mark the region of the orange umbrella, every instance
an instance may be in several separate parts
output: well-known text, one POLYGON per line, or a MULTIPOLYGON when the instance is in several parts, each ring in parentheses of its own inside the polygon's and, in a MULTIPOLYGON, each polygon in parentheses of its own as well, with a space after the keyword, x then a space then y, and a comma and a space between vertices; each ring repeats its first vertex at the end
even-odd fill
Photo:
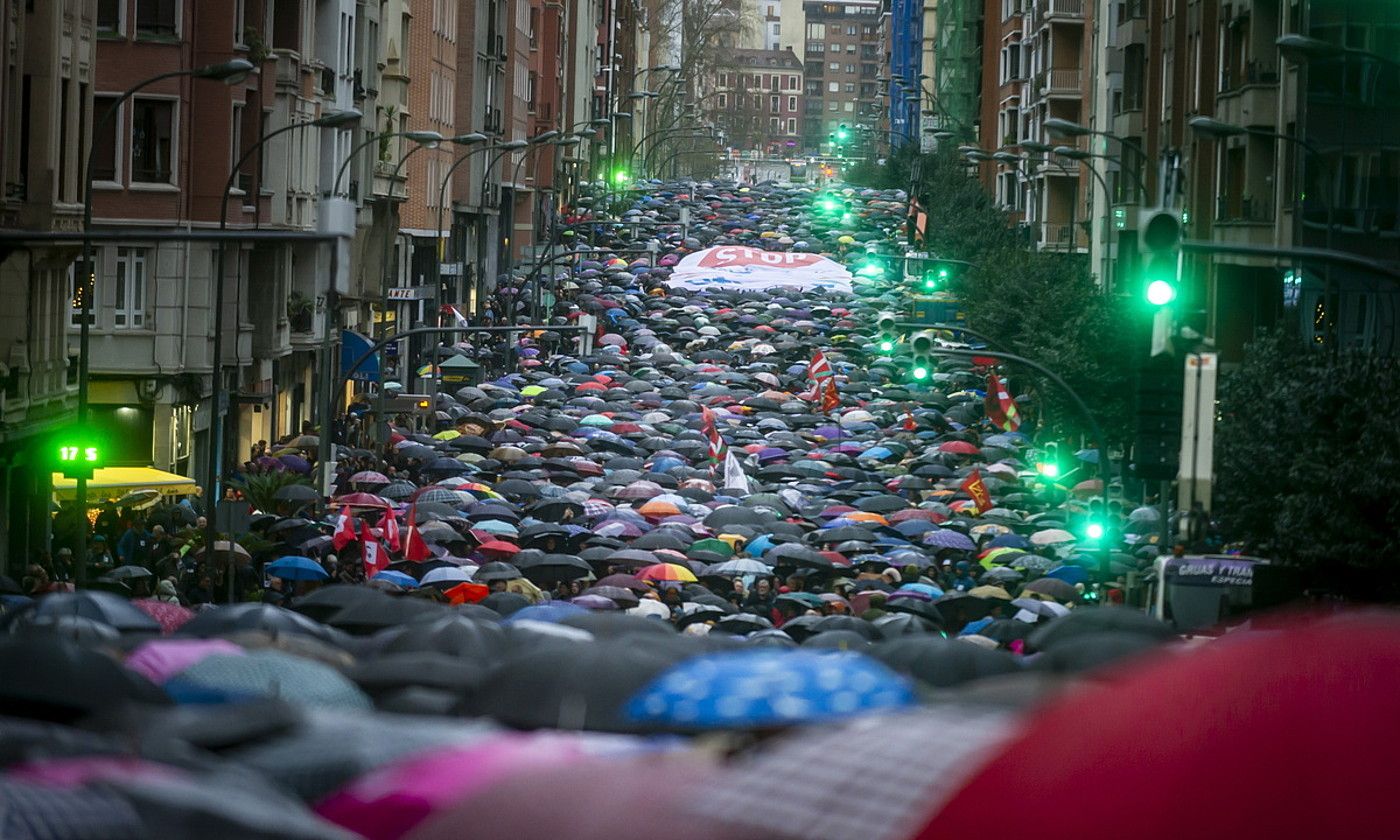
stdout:
POLYGON ((452 605, 459 605, 465 603, 477 603, 484 599, 490 592, 489 587, 483 584, 468 582, 463 582, 443 591, 452 605))
POLYGON ((658 518, 680 514, 681 512, 677 505, 668 501, 652 499, 641 506, 638 510, 643 516, 658 518))
POLYGON ((686 567, 671 563, 659 563, 641 569, 635 576, 640 580, 688 582, 697 582, 696 576, 686 567))
POLYGON ((876 523, 882 525, 888 525, 886 518, 877 513, 862 511, 857 511, 849 513, 843 514, 842 517, 854 521, 876 523))

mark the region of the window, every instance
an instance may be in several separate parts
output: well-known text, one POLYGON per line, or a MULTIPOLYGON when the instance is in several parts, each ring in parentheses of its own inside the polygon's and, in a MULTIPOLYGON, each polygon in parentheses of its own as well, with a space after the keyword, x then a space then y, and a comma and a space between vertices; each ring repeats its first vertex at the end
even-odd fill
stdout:
POLYGON ((717 96, 718 106, 721 110, 727 108, 727 95, 722 93, 717 96))
POLYGON ((806 29, 806 37, 809 43, 814 40, 823 40, 826 36, 826 28, 824 23, 808 23, 806 29))
POLYGON ((844 110, 847 112, 852 112, 854 109, 854 103, 848 101, 848 102, 844 103, 844 110))
MULTIPOLYGON (((93 293, 94 281, 90 265, 84 271, 84 264, 76 260, 69 267, 69 292, 70 296, 69 313, 69 325, 76 328, 81 326, 83 299, 93 293), (86 282, 79 284, 79 277, 84 278, 86 282)), ((88 322, 90 326, 95 323, 94 308, 90 305, 88 316, 88 322)))
POLYGON ((796 112, 797 108, 797 97, 793 96, 789 96, 787 99, 787 110, 796 112))
MULTIPOLYGON (((118 152, 118 126, 122 124, 122 115, 120 111, 100 127, 95 129, 91 144, 93 175, 95 181, 116 182, 121 178, 116 168, 118 152)), ((118 101, 116 96, 94 96, 93 105, 94 126, 98 124, 109 109, 118 101)))
POLYGON ((846 28, 846 34, 849 36, 855 36, 857 33, 857 27, 854 25, 848 25, 846 28))
POLYGON ((246 20, 246 0, 234 0, 234 21, 233 40, 235 45, 241 46, 245 44, 246 20))
POLYGON ((831 62, 828 68, 832 71, 839 71, 841 67, 840 63, 835 62, 831 62))
POLYGON ((770 112, 778 112, 780 109, 780 103, 781 97, 777 96, 770 96, 770 112))
POLYGON ((98 32, 122 33, 122 13, 123 0, 98 0, 97 7, 96 28, 98 32))
POLYGON ((769 88, 775 91, 779 89, 779 84, 777 75, 770 74, 769 79, 769 88))
POLYGON ((845 67, 845 73, 852 74, 856 72, 856 66, 848 63, 845 67))
POLYGON ((1021 78, 1021 45, 1017 43, 1012 43, 1003 48, 1001 52, 1001 77, 1000 82, 1004 84, 1021 78))
POLYGON ((839 105, 836 101, 832 101, 828 103, 828 110, 833 112, 838 111, 839 105))
POLYGON ((845 83, 843 86, 843 92, 848 93, 855 93, 855 83, 845 83))
POLYGON ((131 166, 132 182, 161 183, 173 183, 173 144, 174 102, 165 100, 135 99, 133 103, 131 166))
POLYGON ((779 118, 770 118, 769 123, 769 130, 770 134, 777 134, 779 130, 779 118))
POLYGON ((165 36, 177 35, 177 0, 136 0, 136 28, 138 35, 143 34, 165 36))
POLYGON ((788 118, 787 121, 787 133, 791 135, 797 133, 796 124, 796 120, 793 118, 788 118))
MULTIPOLYGON (((230 165, 236 164, 242 158, 243 150, 242 142, 245 107, 244 103, 234 103, 232 107, 230 141, 230 165)), ((245 176, 241 171, 235 185, 237 189, 247 192, 251 184, 244 184, 245 176)))
POLYGON ((828 82, 828 92, 836 93, 840 91, 840 82, 828 82))
POLYGON ((135 248, 118 248, 116 252, 114 287, 115 294, 114 327, 118 329, 146 329, 146 250, 135 248))

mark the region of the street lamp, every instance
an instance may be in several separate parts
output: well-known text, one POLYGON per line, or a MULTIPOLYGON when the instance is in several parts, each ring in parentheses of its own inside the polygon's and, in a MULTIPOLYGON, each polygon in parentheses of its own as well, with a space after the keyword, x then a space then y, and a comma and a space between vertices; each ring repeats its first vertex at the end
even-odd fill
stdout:
MULTIPOLYGON (((1053 136, 1065 137, 1100 136, 1117 141, 1122 146, 1133 150, 1144 163, 1148 160, 1144 150, 1138 142, 1109 132, 1091 129, 1078 123, 1060 118, 1048 118, 1043 123, 1043 127, 1053 136)), ((1141 200, 1145 203, 1148 199, 1145 184, 1133 169, 1141 195, 1141 200)), ((1060 155, 1059 149, 1068 147, 1056 146, 1054 151, 1060 155)), ((1074 158, 1073 154, 1064 156, 1074 158)), ((1114 159, 1103 155, 1107 159, 1114 159)))
MULTIPOLYGON (((84 428, 89 420, 89 384, 91 299, 96 290, 95 272, 91 234, 93 219, 94 156, 89 152, 85 166, 84 189, 83 242, 79 270, 87 273, 87 281, 82 283, 82 298, 80 304, 80 320, 77 424, 84 428)), ((168 71, 143 80, 131 86, 112 101, 95 124, 92 136, 101 136, 114 118, 122 103, 143 89, 158 82, 182 76, 220 81, 227 85, 239 84, 256 68, 250 61, 239 58, 228 61, 186 70, 168 71)), ((87 479, 79 476, 76 480, 75 501, 79 516, 86 524, 87 492, 87 479)), ((86 581, 86 563, 79 562, 77 572, 79 584, 86 581)), ((76 553, 86 549, 86 545, 73 547, 76 553)))
MULTIPOLYGON (((206 505, 206 524, 205 543, 206 559, 213 560, 215 556, 217 506, 221 490, 219 483, 223 450, 223 372, 222 357, 226 242, 221 239, 217 245, 213 303, 214 321, 212 344, 210 415, 206 468, 205 497, 211 501, 206 505)), ((231 169, 221 196, 219 229, 221 233, 227 230, 228 200, 243 166, 270 140, 288 132, 312 127, 337 129, 358 123, 364 116, 357 109, 329 112, 311 121, 290 123, 262 136, 235 162, 231 169)), ((227 575, 229 603, 236 597, 231 551, 227 575)))

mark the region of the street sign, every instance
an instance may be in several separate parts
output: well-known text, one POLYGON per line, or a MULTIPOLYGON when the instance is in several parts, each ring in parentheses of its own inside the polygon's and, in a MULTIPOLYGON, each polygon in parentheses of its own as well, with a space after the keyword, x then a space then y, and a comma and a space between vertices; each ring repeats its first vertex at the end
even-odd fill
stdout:
POLYGON ((440 270, 441 275, 446 276, 460 276, 463 272, 463 263, 459 262, 452 262, 450 263, 442 263, 440 270))
POLYGON ((411 286, 407 287, 393 287, 388 290, 387 298, 391 301, 413 301, 426 299, 431 296, 431 287, 427 286, 411 286))

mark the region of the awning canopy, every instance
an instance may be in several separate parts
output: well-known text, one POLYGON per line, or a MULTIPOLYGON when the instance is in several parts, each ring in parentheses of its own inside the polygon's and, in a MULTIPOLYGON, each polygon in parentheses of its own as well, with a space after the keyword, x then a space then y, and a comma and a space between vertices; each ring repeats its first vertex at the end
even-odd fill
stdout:
MULTIPOLYGON (((93 478, 86 483, 90 500, 116 499, 131 491, 149 489, 168 496, 193 494, 198 487, 193 479, 150 467, 111 467, 95 469, 93 478)), ((67 502, 76 498, 76 479, 67 478, 59 473, 53 473, 54 497, 67 502)))

